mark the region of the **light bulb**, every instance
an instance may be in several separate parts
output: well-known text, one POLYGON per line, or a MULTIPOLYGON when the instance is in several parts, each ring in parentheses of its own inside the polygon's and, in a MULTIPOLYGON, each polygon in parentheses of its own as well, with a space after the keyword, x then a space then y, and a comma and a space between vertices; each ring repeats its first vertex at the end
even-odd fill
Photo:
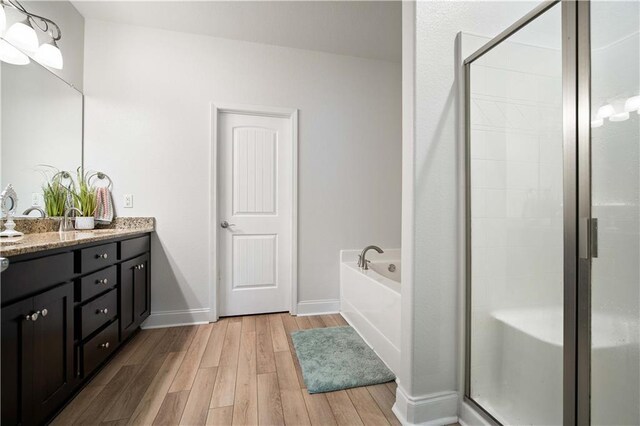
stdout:
POLYGON ((4 6, 0 4, 0 36, 3 35, 6 28, 6 15, 4 10, 4 6))
POLYGON ((30 63, 29 57, 4 40, 0 38, 0 60, 7 63, 17 65, 25 65, 30 63))
POLYGON ((638 111, 639 115, 640 113, 640 95, 636 95, 627 99, 624 106, 624 110, 627 112, 638 111))
POLYGON ((623 112, 615 114, 614 114, 609 117, 609 120, 613 122, 620 122, 629 119, 629 112, 623 112))
POLYGON ((57 69, 63 69, 63 58, 61 53, 54 39, 49 42, 44 43, 40 46, 35 54, 34 59, 40 63, 46 66, 57 69))
POLYGON ((615 114, 615 110, 613 106, 614 105, 608 104, 603 106, 602 106, 598 109, 597 114, 597 118, 601 119, 604 118, 610 117, 611 115, 615 114))
POLYGON ((604 119, 595 119, 591 121, 591 127, 594 128, 601 127, 604 123, 604 119))
POLYGON ((38 40, 37 35, 30 22, 28 17, 24 20, 13 24, 7 31, 4 37, 10 43, 17 48, 21 49, 28 53, 34 53, 38 48, 38 40))

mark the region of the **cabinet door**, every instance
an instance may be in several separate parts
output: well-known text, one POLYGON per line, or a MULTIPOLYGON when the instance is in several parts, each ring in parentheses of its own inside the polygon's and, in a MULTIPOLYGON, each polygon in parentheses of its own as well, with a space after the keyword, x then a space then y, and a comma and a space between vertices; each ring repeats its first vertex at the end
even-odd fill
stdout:
POLYGON ((34 423, 41 423, 57 410, 66 400, 71 393, 74 379, 73 362, 74 358, 73 347, 74 325, 73 310, 73 283, 68 283, 33 297, 33 308, 40 313, 38 319, 33 322, 33 364, 32 368, 33 394, 33 405, 34 423))
POLYGON ((142 321, 149 312, 149 298, 147 289, 148 283, 148 253, 125 262, 120 265, 120 334, 121 340, 126 339, 132 332, 136 330, 142 321))
POLYGON ((135 304, 135 311, 136 323, 139 325, 150 315, 150 280, 149 255, 147 254, 137 258, 139 261, 139 267, 134 270, 134 282, 135 292, 134 296, 135 304))
POLYGON ((31 298, 2 308, 1 319, 1 425, 33 424, 31 407, 32 383, 31 379, 32 375, 31 368, 33 364, 33 335, 34 321, 27 320, 25 316, 33 314, 33 300, 31 298))

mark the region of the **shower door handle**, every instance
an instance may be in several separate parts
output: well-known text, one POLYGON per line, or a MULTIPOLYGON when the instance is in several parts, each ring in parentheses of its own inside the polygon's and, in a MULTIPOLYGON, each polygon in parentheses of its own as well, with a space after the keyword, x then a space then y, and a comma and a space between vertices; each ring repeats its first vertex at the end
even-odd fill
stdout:
POLYGON ((590 234, 590 242, 591 258, 598 258, 598 218, 592 218, 589 220, 590 224, 589 228, 590 234))
POLYGON ((582 218, 579 223, 579 257, 583 259, 598 258, 598 218, 582 218))

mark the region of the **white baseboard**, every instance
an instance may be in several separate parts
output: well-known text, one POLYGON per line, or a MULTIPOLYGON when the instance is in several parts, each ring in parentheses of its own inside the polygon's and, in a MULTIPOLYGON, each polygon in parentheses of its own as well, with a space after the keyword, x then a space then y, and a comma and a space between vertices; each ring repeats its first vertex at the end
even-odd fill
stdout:
POLYGON ((177 326, 201 324, 205 324, 210 322, 210 308, 201 308, 197 309, 181 310, 152 312, 142 325, 141 328, 146 329, 170 327, 177 326))
POLYGON ((403 425, 407 426, 412 425, 448 425, 458 422, 458 401, 459 397, 456 391, 439 392, 437 393, 415 397, 409 397, 398 383, 396 394, 396 401, 392 409, 393 412, 403 425))
POLYGON ((459 418, 458 422, 463 426, 490 426, 491 424, 478 412, 474 409, 471 405, 464 401, 462 401, 460 405, 459 414, 459 418))
POLYGON ((299 302, 297 308, 298 308, 297 313, 298 316, 303 316, 323 314, 329 314, 338 313, 340 310, 340 299, 329 299, 327 300, 315 300, 299 302))

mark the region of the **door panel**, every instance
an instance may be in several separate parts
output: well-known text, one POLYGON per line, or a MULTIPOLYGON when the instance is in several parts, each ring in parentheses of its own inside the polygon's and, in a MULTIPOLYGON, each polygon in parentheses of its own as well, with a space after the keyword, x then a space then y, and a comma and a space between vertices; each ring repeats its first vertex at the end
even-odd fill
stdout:
POLYGON ((640 267, 640 111, 640 2, 610 2, 591 2, 590 24, 591 30, 591 216, 597 219, 597 253, 593 253, 591 276, 591 424, 640 424, 640 267))
POLYGON ((230 226, 219 227, 219 261, 220 315, 237 315, 290 310, 291 276, 292 215, 293 207, 291 203, 293 186, 292 175, 292 128, 290 119, 240 114, 222 113, 219 118, 218 149, 218 175, 219 201, 218 216, 221 222, 227 221, 230 226))
POLYGON ((121 340, 125 340, 150 314, 150 272, 149 255, 145 254, 129 261, 121 263, 120 278, 120 318, 121 340))
POLYGON ((233 251, 232 255, 233 269, 232 277, 234 289, 240 288, 257 287, 276 287, 276 265, 277 235, 234 235, 232 239, 233 251))
POLYGON ((33 326, 34 322, 25 320, 26 315, 33 313, 33 300, 32 298, 2 308, 2 315, 1 337, 2 341, 1 360, 1 425, 30 424, 32 413, 30 402, 32 394, 31 368, 33 364, 33 326))
POLYGON ((34 309, 41 312, 39 318, 34 322, 33 349, 34 362, 33 367, 34 412, 36 424, 40 422, 51 415, 64 402, 71 392, 73 377, 73 338, 74 334, 73 323, 73 283, 68 283, 34 297, 33 301, 34 309))
POLYGON ((275 130, 249 127, 238 127, 233 129, 232 143, 233 147, 233 166, 232 170, 233 192, 233 215, 244 214, 276 214, 277 200, 277 190, 275 186, 277 182, 276 158, 277 152, 277 134, 275 130))
POLYGON ((142 267, 134 269, 134 287, 135 319, 138 325, 149 315, 150 309, 149 286, 150 282, 148 278, 150 269, 149 266, 149 255, 145 255, 137 258, 138 264, 142 267))
POLYGON ((564 247, 563 198, 565 194, 563 174, 563 111, 561 5, 557 3, 468 65, 468 186, 469 204, 468 227, 469 280, 468 381, 468 396, 502 424, 559 425, 563 420, 563 385, 564 247), (544 36, 546 47, 535 46, 522 41, 539 39, 544 36))
POLYGON ((135 295, 134 276, 135 278, 136 267, 139 263, 136 259, 121 263, 120 269, 120 286, 119 290, 120 312, 120 338, 123 342, 136 328, 136 321, 134 305, 135 295))

